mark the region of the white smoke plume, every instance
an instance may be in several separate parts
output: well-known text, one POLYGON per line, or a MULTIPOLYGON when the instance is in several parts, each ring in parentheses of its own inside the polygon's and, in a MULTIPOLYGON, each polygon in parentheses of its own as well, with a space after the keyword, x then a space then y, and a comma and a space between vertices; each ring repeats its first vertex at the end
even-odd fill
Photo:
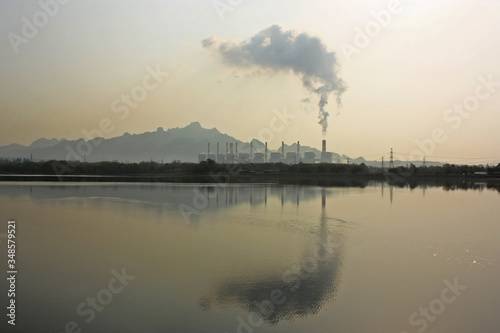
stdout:
POLYGON ((202 42, 202 46, 214 51, 220 55, 224 63, 230 66, 241 68, 263 70, 271 73, 286 72, 292 72, 301 78, 303 85, 308 91, 318 94, 319 98, 319 123, 322 127, 323 135, 327 132, 329 114, 326 109, 330 95, 335 95, 337 103, 340 107, 342 94, 346 89, 345 82, 338 75, 338 65, 337 58, 334 52, 328 51, 325 45, 319 38, 311 36, 305 33, 297 33, 291 30, 285 31, 278 25, 273 25, 259 32, 248 41, 237 42, 231 41, 221 41, 214 37, 205 38, 202 42))

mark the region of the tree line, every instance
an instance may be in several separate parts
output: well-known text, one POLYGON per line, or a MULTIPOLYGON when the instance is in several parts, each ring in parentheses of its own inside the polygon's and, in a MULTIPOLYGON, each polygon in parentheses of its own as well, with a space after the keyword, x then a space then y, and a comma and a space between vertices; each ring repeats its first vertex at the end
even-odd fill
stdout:
POLYGON ((383 175, 389 174, 407 176, 438 176, 483 174, 500 175, 500 162, 497 166, 445 164, 441 166, 416 167, 413 163, 406 167, 390 168, 373 167, 363 164, 329 164, 323 163, 311 164, 257 163, 229 164, 220 164, 210 160, 197 163, 191 163, 176 161, 169 163, 148 162, 132 163, 123 163, 115 161, 89 162, 67 161, 59 161, 53 160, 36 162, 26 159, 18 159, 14 160, 0 159, 0 173, 4 174, 45 175, 59 175, 63 174, 72 175, 148 175, 175 174, 204 174, 222 172, 234 172, 246 174, 261 173, 324 174, 357 175, 383 175))

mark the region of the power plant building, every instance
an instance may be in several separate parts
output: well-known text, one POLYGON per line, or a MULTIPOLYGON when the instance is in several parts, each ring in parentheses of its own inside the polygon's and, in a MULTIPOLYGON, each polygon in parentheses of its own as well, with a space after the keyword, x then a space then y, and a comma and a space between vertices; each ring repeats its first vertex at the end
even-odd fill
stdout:
POLYGON ((305 152, 304 157, 302 161, 303 163, 310 164, 314 164, 316 161, 316 154, 313 152, 305 152))
POLYGON ((252 161, 254 163, 265 163, 265 161, 264 154, 262 153, 254 153, 254 157, 252 161))
POLYGON ((286 155, 285 163, 289 164, 293 164, 297 163, 297 154, 294 152, 287 152, 286 155))
POLYGON ((222 154, 218 154, 217 157, 217 163, 225 163, 225 161, 226 155, 222 154))
POLYGON ((283 141, 279 150, 274 152, 268 152, 267 142, 261 146, 255 146, 254 141, 250 142, 250 145, 244 145, 244 152, 238 153, 238 142, 226 142, 226 147, 225 154, 219 150, 220 146, 217 142, 217 153, 215 154, 210 151, 210 142, 207 146, 207 153, 202 153, 198 154, 198 161, 201 162, 209 159, 221 163, 226 163, 230 164, 239 163, 277 163, 296 164, 302 162, 307 164, 322 163, 333 163, 333 153, 327 151, 326 140, 323 140, 321 153, 318 158, 315 152, 308 151, 301 154, 300 142, 297 140, 296 152, 285 152, 285 144, 283 141))
POLYGON ((236 159, 238 163, 249 163, 250 161, 250 154, 248 153, 239 153, 236 159))
POLYGON ((270 158, 269 162, 272 163, 277 163, 281 162, 281 153, 272 152, 270 158))

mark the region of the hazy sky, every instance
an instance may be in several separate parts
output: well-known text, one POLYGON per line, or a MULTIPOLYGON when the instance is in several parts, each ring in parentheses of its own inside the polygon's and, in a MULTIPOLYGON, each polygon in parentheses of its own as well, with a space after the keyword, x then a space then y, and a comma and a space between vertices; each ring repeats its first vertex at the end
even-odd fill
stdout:
POLYGON ((40 1, 2 0, 0 6, 0 145, 14 143, 29 144, 39 137, 76 139, 84 136, 83 132, 98 129, 103 118, 112 126, 102 136, 109 137, 155 130, 159 127, 183 127, 193 121, 243 140, 253 137, 263 139, 271 126, 275 129, 268 143, 276 148, 282 141, 319 147, 322 139, 327 139, 329 150, 354 157, 361 156, 377 159, 392 148, 399 154, 426 154, 428 160, 469 161, 500 161, 500 1, 492 0, 311 1, 301 0, 149 0, 136 1, 112 0, 44 0, 40 1), (336 52, 339 76, 347 85, 340 110, 332 98, 326 108, 330 114, 327 135, 323 135, 318 120, 318 95, 304 88, 302 78, 288 70, 273 73, 230 67, 213 52, 202 47, 202 40, 212 36, 219 41, 248 42, 251 37, 273 25, 319 38, 329 52, 336 52), (273 118, 284 111, 295 116, 284 126, 273 118), (127 107, 123 96, 135 93, 137 103, 132 99, 127 107), (156 79, 148 73, 160 71, 156 79), (300 101, 310 98, 309 105, 300 101))

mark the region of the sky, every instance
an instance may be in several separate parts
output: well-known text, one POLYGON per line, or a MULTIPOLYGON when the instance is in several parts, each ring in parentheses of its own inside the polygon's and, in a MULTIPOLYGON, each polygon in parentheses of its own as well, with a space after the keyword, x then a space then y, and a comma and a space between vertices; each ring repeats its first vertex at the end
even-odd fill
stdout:
MULTIPOLYGON (((327 139, 329 151, 372 160, 388 155, 391 147, 399 159, 432 160, 468 163, 500 162, 500 43, 500 0, 391 0, 387 1, 335 0, 314 1, 298 0, 99 0, 1 0, 0 12, 0 145, 15 143, 27 145, 40 137, 75 139, 95 136, 116 137, 126 132, 135 133, 185 126, 195 121, 245 141, 253 138, 269 142, 270 147, 278 147, 282 141, 320 148, 322 139, 327 139), (289 34, 291 40, 303 36, 315 41, 319 49, 301 49, 299 56, 309 67, 321 61, 321 65, 312 69, 318 80, 316 88, 329 81, 322 76, 330 62, 314 57, 316 50, 333 62, 333 72, 345 85, 339 106, 333 91, 323 109, 329 114, 326 134, 318 122, 320 94, 305 85, 304 73, 292 65, 279 67, 277 62, 256 61, 254 56, 227 59, 227 49, 240 51, 251 44, 251 38, 274 26, 289 34), (208 39, 227 48, 204 47, 202 41, 208 39)), ((266 39, 259 46, 260 50, 277 41, 266 39)))

